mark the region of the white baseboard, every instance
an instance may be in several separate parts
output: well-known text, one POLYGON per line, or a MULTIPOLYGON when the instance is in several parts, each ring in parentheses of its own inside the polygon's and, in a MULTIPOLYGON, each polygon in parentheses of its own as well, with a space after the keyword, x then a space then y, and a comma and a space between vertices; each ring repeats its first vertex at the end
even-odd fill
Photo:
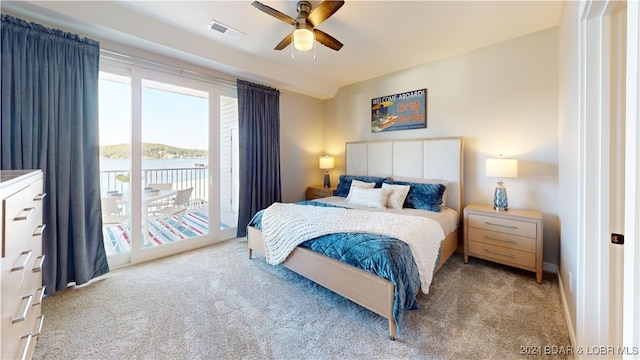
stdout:
POLYGON ((559 273, 557 265, 555 264, 544 262, 543 263, 543 271, 546 272, 558 274, 559 273))
POLYGON ((568 329, 571 345, 575 348, 577 343, 576 339, 575 328, 570 315, 564 290, 563 285, 562 279, 559 270, 556 265, 556 273, 558 278, 559 286, 560 293, 563 307, 563 310, 568 329))

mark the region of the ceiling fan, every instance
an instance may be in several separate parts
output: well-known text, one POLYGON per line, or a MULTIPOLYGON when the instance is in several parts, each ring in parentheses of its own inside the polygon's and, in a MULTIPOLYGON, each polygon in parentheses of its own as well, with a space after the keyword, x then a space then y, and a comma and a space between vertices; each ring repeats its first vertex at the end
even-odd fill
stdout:
POLYGON ((255 1, 251 4, 258 9, 274 17, 295 27, 294 31, 285 37, 274 49, 277 50, 282 50, 292 43, 297 50, 304 51, 312 50, 313 46, 314 40, 336 51, 340 50, 343 44, 330 35, 320 30, 315 28, 335 13, 344 3, 344 1, 324 1, 318 5, 315 9, 312 9, 312 4, 308 1, 298 1, 297 6, 298 15, 295 19, 283 13, 257 1, 255 1))

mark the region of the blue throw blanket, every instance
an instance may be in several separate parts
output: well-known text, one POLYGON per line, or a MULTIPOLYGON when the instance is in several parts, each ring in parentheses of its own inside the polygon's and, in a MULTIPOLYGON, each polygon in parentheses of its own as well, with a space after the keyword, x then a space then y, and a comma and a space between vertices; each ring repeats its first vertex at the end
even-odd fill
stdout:
MULTIPOLYGON (((388 236, 374 234, 354 233, 338 233, 319 237, 315 239, 306 241, 299 246, 304 247, 391 281, 395 287, 393 312, 398 332, 401 328, 402 316, 405 310, 418 309, 418 304, 415 296, 420 288, 420 281, 418 269, 413 259, 409 245, 402 241, 388 236)), ((254 216, 249 225, 261 229, 262 210, 254 216)), ((331 205, 314 201, 304 201, 297 204, 317 206, 336 207, 331 205)))

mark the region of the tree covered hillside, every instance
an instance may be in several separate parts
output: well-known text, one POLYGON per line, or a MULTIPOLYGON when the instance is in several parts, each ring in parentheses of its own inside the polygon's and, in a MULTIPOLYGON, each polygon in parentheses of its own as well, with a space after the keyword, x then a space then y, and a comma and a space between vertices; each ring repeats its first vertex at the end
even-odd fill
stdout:
MULTIPOLYGON (((207 158, 207 150, 179 148, 163 144, 147 143, 143 143, 143 159, 163 159, 186 158, 207 158)), ((130 146, 127 144, 121 144, 117 145, 106 145, 100 147, 100 157, 110 159, 122 159, 129 158, 129 150, 130 146)))

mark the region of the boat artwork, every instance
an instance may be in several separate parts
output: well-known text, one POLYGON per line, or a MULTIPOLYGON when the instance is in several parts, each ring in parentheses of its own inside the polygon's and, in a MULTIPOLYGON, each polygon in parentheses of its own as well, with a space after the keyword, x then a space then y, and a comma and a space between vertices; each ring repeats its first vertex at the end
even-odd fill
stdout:
POLYGON ((426 107, 427 88, 415 90, 397 94, 384 96, 372 99, 372 113, 371 128, 372 132, 376 132, 411 129, 427 128, 426 107))

